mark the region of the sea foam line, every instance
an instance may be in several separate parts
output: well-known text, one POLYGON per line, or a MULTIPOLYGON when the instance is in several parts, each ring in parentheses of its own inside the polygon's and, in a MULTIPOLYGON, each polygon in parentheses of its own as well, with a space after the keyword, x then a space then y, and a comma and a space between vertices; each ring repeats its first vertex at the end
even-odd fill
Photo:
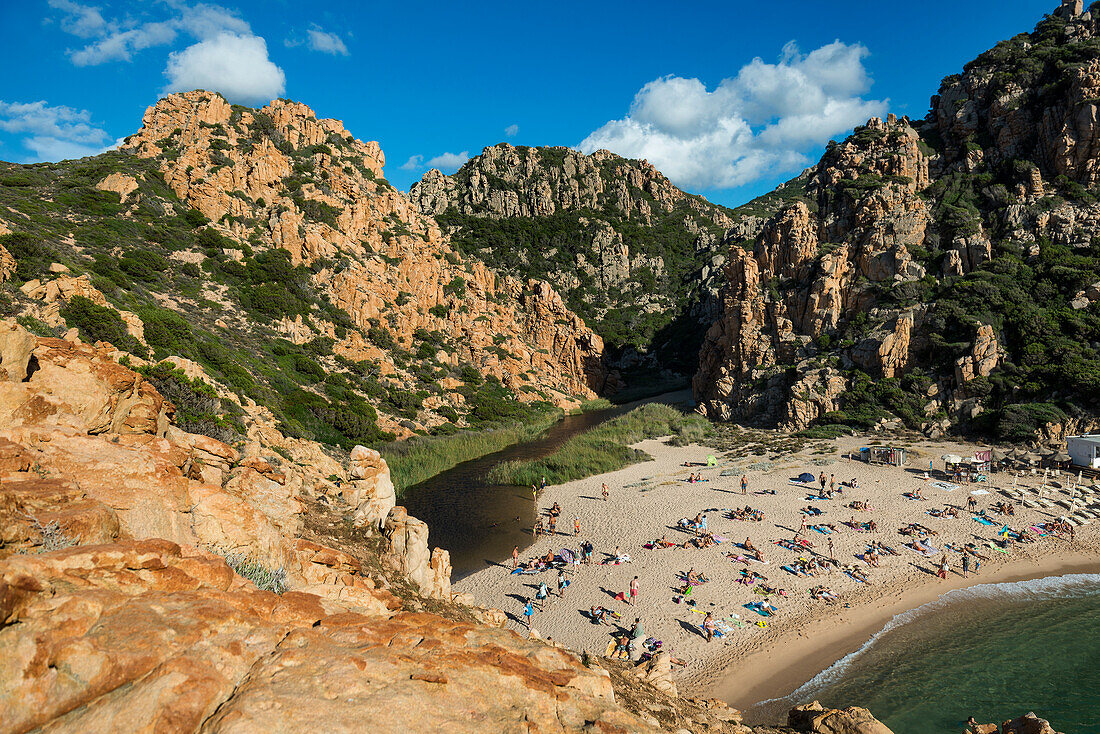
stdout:
POLYGON ((1021 581, 980 584, 946 592, 935 600, 896 615, 880 630, 872 635, 861 647, 836 661, 790 694, 758 702, 757 707, 781 701, 801 699, 837 680, 848 670, 856 659, 865 653, 881 638, 890 631, 907 624, 928 613, 939 610, 954 603, 984 599, 1002 599, 1009 598, 1015 601, 1039 601, 1060 598, 1079 598, 1100 594, 1100 574, 1068 574, 1021 581))

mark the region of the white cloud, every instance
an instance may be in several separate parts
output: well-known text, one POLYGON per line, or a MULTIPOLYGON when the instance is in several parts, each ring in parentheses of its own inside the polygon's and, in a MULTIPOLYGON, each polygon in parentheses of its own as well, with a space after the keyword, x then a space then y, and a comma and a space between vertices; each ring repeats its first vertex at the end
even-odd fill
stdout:
POLYGON ((426 161, 425 166, 429 168, 436 168, 444 172, 452 172, 469 160, 469 155, 467 150, 460 153, 454 153, 446 152, 436 156, 426 161))
POLYGON ((330 54, 348 56, 349 52, 344 42, 337 34, 324 31, 320 26, 314 25, 307 31, 309 46, 312 50, 330 54))
POLYGON ((66 32, 79 37, 91 37, 103 32, 107 25, 98 7, 84 6, 69 0, 49 0, 50 7, 61 11, 65 14, 61 22, 61 28, 66 32))
POLYGON ((410 171, 427 168, 435 168, 447 173, 452 173, 469 160, 468 150, 457 153, 445 152, 426 160, 424 156, 419 154, 413 155, 399 168, 410 171))
POLYGON ((167 0, 162 6, 170 11, 169 17, 153 20, 139 20, 129 17, 119 20, 106 20, 98 7, 83 5, 71 0, 48 0, 51 7, 64 13, 61 22, 62 30, 78 37, 95 39, 81 48, 69 51, 70 58, 76 66, 96 65, 114 61, 131 61, 135 53, 148 48, 172 44, 181 32, 199 41, 210 39, 227 32, 251 36, 250 26, 233 11, 217 5, 202 3, 190 5, 179 0, 167 0))
POLYGON ((862 99, 872 83, 862 63, 868 52, 862 45, 849 45, 836 41, 803 56, 793 42, 785 45, 777 63, 767 63, 757 58, 709 91, 699 79, 667 76, 649 82, 637 92, 626 117, 608 122, 584 139, 579 147, 587 153, 604 147, 626 157, 647 159, 680 186, 699 189, 731 188, 780 173, 796 171, 810 163, 810 149, 886 110, 886 101, 862 99))
POLYGON ((50 106, 44 101, 25 103, 11 103, 0 100, 0 131, 24 136, 21 143, 34 154, 32 161, 52 161, 98 154, 109 148, 111 137, 108 133, 92 123, 90 113, 86 110, 79 110, 65 106, 50 106))
POLYGON ((216 36, 170 54, 164 73, 168 80, 164 93, 200 89, 217 91, 233 102, 248 104, 265 103, 282 95, 285 89, 285 76, 282 70, 269 59, 266 43, 262 37, 224 32, 216 36))
POLYGON ((513 137, 518 134, 519 130, 519 126, 516 124, 512 124, 505 128, 504 132, 507 137, 513 137))

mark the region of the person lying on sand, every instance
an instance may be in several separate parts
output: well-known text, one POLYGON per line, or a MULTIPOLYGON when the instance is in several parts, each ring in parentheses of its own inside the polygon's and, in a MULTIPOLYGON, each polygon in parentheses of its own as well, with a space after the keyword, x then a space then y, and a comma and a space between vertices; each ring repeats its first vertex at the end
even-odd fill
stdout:
POLYGON ((817 600, 835 601, 838 597, 827 587, 822 585, 818 585, 809 590, 810 597, 817 600))
POLYGON ((866 512, 874 510, 866 501, 856 500, 849 503, 847 507, 857 511, 862 511, 866 512))

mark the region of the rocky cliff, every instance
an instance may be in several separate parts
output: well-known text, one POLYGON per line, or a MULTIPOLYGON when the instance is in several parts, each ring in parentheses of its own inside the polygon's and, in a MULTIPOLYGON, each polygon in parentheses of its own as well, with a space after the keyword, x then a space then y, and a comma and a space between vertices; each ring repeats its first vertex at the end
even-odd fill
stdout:
POLYGON ((449 177, 433 169, 411 188, 410 199, 421 212, 434 217, 462 250, 516 276, 546 278, 564 296, 569 306, 586 320, 615 351, 616 363, 629 368, 647 355, 651 363, 692 371, 702 330, 716 316, 717 277, 724 258, 720 244, 733 232, 751 231, 758 221, 679 190, 648 162, 628 160, 603 150, 587 155, 565 147, 523 147, 501 144, 486 148, 449 177))
POLYGON ((1068 1, 1030 32, 1004 42, 966 66, 962 74, 945 78, 925 120, 873 119, 843 142, 831 144, 805 181, 804 194, 768 220, 753 239, 729 250, 722 296, 723 312, 707 332, 693 386, 702 410, 712 417, 799 430, 818 422, 863 427, 903 424, 935 436, 952 427, 989 432, 1009 441, 1091 424, 1099 408, 1094 387, 1100 375, 1100 312, 1095 305, 1100 273, 1096 235, 1100 220, 1096 174, 1097 99, 1092 91, 1100 66, 1099 14, 1068 1))
MULTIPOLYGON (((676 698, 667 654, 635 668, 624 663, 604 668, 562 648, 506 630, 503 612, 470 606, 451 591, 447 553, 429 550, 427 528, 395 504, 388 468, 376 452, 357 446, 345 467, 335 463, 314 443, 284 436, 268 425, 237 447, 181 430, 173 421, 176 409, 144 376, 118 363, 125 354, 108 346, 35 336, 8 320, 0 322, 0 665, 0 731, 244 732, 296 730, 355 731, 367 724, 380 731, 717 732, 752 734, 735 712, 719 702, 676 698)), ((861 709, 845 709, 797 721, 797 731, 885 732, 861 709)))
MULTIPOLYGON (((356 141, 338 121, 319 119, 304 105, 279 100, 260 110, 230 105, 216 93, 192 92, 167 96, 146 112, 141 130, 124 143, 120 152, 54 166, 0 165, 0 268, 4 281, 0 311, 20 317, 40 334, 60 336, 73 327, 90 340, 105 340, 139 358, 181 357, 202 367, 215 386, 270 409, 287 431, 349 448, 356 443, 528 417, 552 405, 570 407, 597 394, 607 378, 602 341, 546 282, 499 274, 477 259, 461 255, 429 217, 424 217, 382 177, 384 157, 377 143, 356 141)), ((223 438, 248 420, 213 410, 223 438)))

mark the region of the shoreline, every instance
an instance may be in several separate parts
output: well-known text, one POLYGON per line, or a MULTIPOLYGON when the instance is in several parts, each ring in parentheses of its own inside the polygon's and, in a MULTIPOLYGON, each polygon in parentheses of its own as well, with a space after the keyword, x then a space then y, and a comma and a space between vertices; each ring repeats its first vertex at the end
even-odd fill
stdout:
MULTIPOLYGON (((1077 528, 1075 542, 1051 537, 1012 547, 1009 556, 987 546, 1004 522, 1018 529, 1059 517, 1063 509, 1016 507, 1016 516, 1000 519, 991 506, 1006 499, 997 489, 1014 483, 1010 473, 993 474, 989 483, 958 486, 924 480, 923 469, 945 452, 966 455, 981 447, 957 442, 883 436, 859 436, 813 441, 788 454, 747 445, 725 453, 700 444, 676 448, 656 439, 634 444, 654 459, 605 474, 548 487, 537 499, 540 512, 560 503, 562 512, 557 534, 540 538, 521 552, 521 560, 589 541, 595 545, 594 564, 569 567, 571 585, 562 597, 553 593, 536 611, 532 625, 539 635, 577 651, 602 656, 617 626, 623 634, 637 616, 647 635, 663 642, 661 649, 684 661, 673 676, 682 695, 718 697, 743 710, 765 700, 784 697, 865 643, 894 617, 958 588, 1081 572, 1100 572, 1100 521, 1077 528), (783 569, 799 557, 828 557, 828 542, 834 542, 836 558, 868 575, 865 584, 835 569, 804 577, 783 569), (724 542, 708 548, 643 548, 662 535, 677 544, 693 537, 677 521, 707 513, 710 531, 724 542), (911 456, 907 468, 847 461, 849 451, 890 442, 906 447, 911 456), (805 471, 859 482, 832 501, 815 497, 816 488, 790 480, 805 471), (913 522, 934 530, 935 557, 929 558, 907 548, 898 530, 913 522), (942 547, 976 542, 984 557, 979 575, 964 580, 958 572, 961 556, 942 547), (776 611, 765 619, 747 605, 765 598, 755 586, 736 583, 744 569, 761 573, 767 585, 786 593, 764 592, 776 611), (809 522, 825 529, 804 532, 814 547, 791 550, 772 543, 793 537, 809 505, 824 511, 809 522), (699 630, 703 611, 731 622, 729 633, 709 644, 699 630), (862 554, 869 540, 886 543, 896 550, 876 567, 865 565, 862 554), (694 588, 691 598, 679 598, 679 579, 691 567, 712 579, 694 588), (748 536, 764 553, 764 564, 738 559, 740 541, 748 536), (973 522, 964 505, 971 497, 998 522, 993 527, 973 522), (587 610, 600 605, 622 616, 611 626, 591 623, 587 610), (617 598, 638 575, 641 592, 636 607, 617 598), (762 521, 738 520, 727 511, 747 505, 764 514, 762 521), (946 581, 937 579, 931 567, 945 553, 953 570, 946 581), (833 603, 813 599, 809 590, 824 584, 840 599, 833 603), (877 522, 878 532, 860 532, 848 526, 849 520, 877 522), (625 564, 606 563, 617 546, 633 559, 625 564), (955 519, 929 514, 949 505, 961 509, 955 519), (865 513, 847 507, 853 499, 873 506, 865 513), (717 466, 700 465, 709 454, 720 457, 717 466), (749 494, 741 494, 739 477, 747 476, 749 494), (600 497, 604 481, 611 487, 608 501, 600 497), (574 516, 580 520, 581 535, 572 534, 574 516), (702 477, 702 482, 688 483, 691 473, 702 477), (909 496, 920 489, 925 498, 909 496)), ((485 567, 454 583, 456 591, 472 593, 478 604, 501 608, 510 618, 509 626, 524 636, 522 609, 542 581, 555 590, 555 571, 511 576, 511 563, 487 563, 485 567)), ((1019 486, 1035 488, 1043 479, 1042 475, 1018 477, 1019 486)))
POLYGON ((789 630, 772 641, 772 647, 728 660, 714 661, 712 669, 701 673, 699 677, 716 679, 696 690, 694 686, 684 686, 688 691, 722 700, 744 712, 746 725, 774 724, 768 711, 758 707, 770 701, 783 701, 781 708, 785 710, 799 702, 783 700, 840 660, 859 650, 897 616, 936 601, 949 592, 984 585, 1018 582, 1076 574, 1100 574, 1100 555, 1092 553, 1075 553, 1068 557, 1049 557, 1038 562, 1030 558, 1021 558, 984 575, 968 577, 952 576, 946 581, 929 581, 878 604, 868 603, 812 623, 803 631, 789 630))

